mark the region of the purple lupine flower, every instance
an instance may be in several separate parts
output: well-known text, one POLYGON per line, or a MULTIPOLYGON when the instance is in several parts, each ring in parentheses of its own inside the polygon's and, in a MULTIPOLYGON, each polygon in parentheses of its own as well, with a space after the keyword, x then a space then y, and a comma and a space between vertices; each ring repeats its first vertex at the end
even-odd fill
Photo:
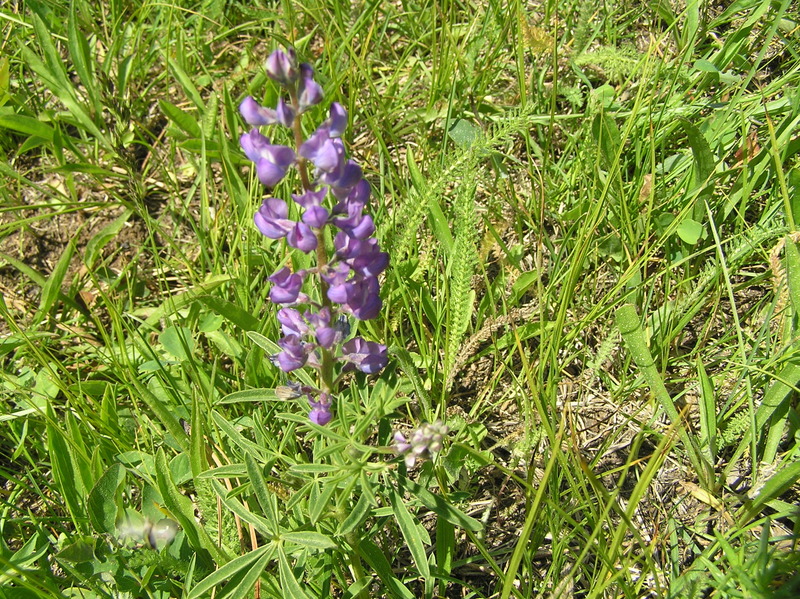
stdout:
POLYGON ((275 111, 277 122, 288 128, 291 128, 293 124, 295 116, 295 110, 281 98, 278 101, 275 111))
POLYGON ((266 108, 257 103, 251 96, 247 96, 241 103, 239 107, 240 112, 245 121, 252 126, 270 125, 278 122, 276 110, 266 108))
POLYGON ((266 62, 266 70, 269 77, 280 84, 286 86, 293 84, 299 75, 297 65, 296 55, 294 50, 290 49, 286 52, 279 49, 271 53, 266 62))
POLYGON ((282 329, 283 335, 295 335, 299 337, 303 335, 309 330, 308 326, 298 310, 291 308, 283 308, 278 310, 277 317, 282 329))
POLYGON ((288 218, 288 206, 285 201, 275 198, 268 198, 262 201, 262 205, 256 213, 254 217, 254 222, 261 233, 267 237, 273 239, 280 239, 286 236, 296 223, 288 218))
POLYGON ((375 342, 366 341, 360 337, 356 337, 342 345, 343 357, 348 363, 344 366, 345 370, 356 368, 368 374, 372 374, 378 372, 384 368, 388 362, 386 346, 375 342))
POLYGON ((412 432, 408 440, 401 432, 394 432, 394 445, 396 452, 400 455, 405 454, 405 463, 408 468, 412 468, 418 459, 430 458, 432 454, 437 453, 442 449, 444 436, 449 432, 449 428, 440 420, 433 423, 426 423, 412 432))
POLYGON ((318 241, 316 236, 309 226, 303 222, 298 222, 290 229, 286 236, 286 240, 288 245, 305 253, 308 253, 316 249, 318 241))
POLYGON ((268 139, 256 129, 252 129, 249 133, 243 134, 240 138, 240 145, 250 160, 255 163, 259 180, 267 187, 274 187, 285 175, 287 170, 296 160, 295 151, 286 146, 270 144, 268 139))
MULTIPOLYGON (((299 220, 289 218, 289 207, 285 201, 272 197, 264 199, 253 220, 261 233, 272 239, 285 238, 288 246, 306 253, 317 251, 317 265, 294 274, 289 267, 282 267, 270 277, 269 300, 282 306, 277 315, 283 336, 278 342, 280 351, 270 358, 282 371, 289 372, 305 366, 320 370, 319 388, 301 387, 310 400, 310 421, 323 426, 332 420, 332 395, 338 387, 341 373, 356 369, 371 375, 378 372, 388 363, 386 346, 357 337, 346 341, 350 335, 350 316, 363 321, 377 317, 382 307, 377 276, 387 267, 389 256, 379 248, 372 217, 364 212, 371 194, 360 165, 347 157, 342 137, 348 125, 348 113, 341 104, 332 103, 326 120, 296 149, 271 143, 256 127, 278 124, 302 130, 298 121, 307 109, 323 101, 323 90, 315 80, 312 67, 306 63, 299 64, 293 50, 276 50, 266 59, 267 74, 286 91, 291 103, 281 96, 275 109, 263 107, 251 97, 246 97, 239 106, 242 117, 254 128, 239 138, 243 151, 254 164, 259 179, 267 188, 276 186, 294 165, 300 172, 304 191, 291 197, 303 209, 299 220), (327 291, 322 300, 306 295, 301 290, 308 279, 317 281, 320 292, 327 291), (317 247, 333 236, 333 248, 317 247), (329 224, 339 229, 335 235, 325 229, 329 224), (308 306, 303 312, 288 305, 308 306)), ((295 389, 290 397, 298 397, 295 389)))
POLYGON ((346 129, 348 122, 348 115, 346 109, 340 104, 336 102, 333 102, 330 107, 329 118, 324 125, 327 126, 329 136, 333 138, 341 137, 346 129))
POLYGON ((327 393, 320 393, 319 397, 315 400, 309 397, 309 402, 312 408, 309 414, 309 418, 315 425, 324 426, 329 423, 332 418, 331 405, 331 399, 327 393))
POLYGON ((310 227, 321 228, 326 224, 329 218, 329 213, 327 209, 321 206, 312 206, 306 209, 302 217, 302 221, 310 227))
POLYGON ((344 148, 340 139, 331 137, 327 128, 320 127, 303 143, 298 151, 299 155, 312 162, 317 169, 326 173, 340 171, 343 167, 345 163, 344 158, 344 148))
POLYGON ((319 181, 330 186, 332 191, 337 198, 345 198, 358 183, 362 178, 363 173, 361 167, 352 160, 348 160, 341 168, 334 171, 324 173, 320 175, 319 181))
POLYGON ((269 293, 270 300, 274 303, 279 304, 290 304, 295 302, 298 298, 303 282, 303 276, 297 273, 293 273, 288 267, 284 267, 271 276, 267 279, 274 284, 269 293))
POLYGON ((272 361, 276 362, 279 368, 285 372, 290 372, 299 368, 306 364, 308 357, 305 344, 303 344, 299 337, 295 335, 288 335, 276 342, 283 350, 274 356, 272 361))
POLYGON ((331 311, 329 307, 324 307, 316 313, 308 311, 304 315, 314 333, 316 341, 320 346, 326 349, 330 349, 340 340, 341 336, 340 332, 335 326, 331 326, 331 311))
POLYGON ((299 112, 304 112, 310 107, 319 104, 323 98, 323 89, 313 80, 313 68, 307 63, 300 64, 300 79, 298 87, 298 98, 299 112))

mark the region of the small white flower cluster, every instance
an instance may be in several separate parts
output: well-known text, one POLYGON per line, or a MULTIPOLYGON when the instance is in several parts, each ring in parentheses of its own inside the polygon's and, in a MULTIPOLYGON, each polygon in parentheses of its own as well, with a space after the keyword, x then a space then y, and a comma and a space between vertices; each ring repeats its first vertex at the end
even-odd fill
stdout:
POLYGON ((398 454, 405 454, 405 463, 408 468, 412 468, 418 459, 423 459, 430 458, 431 454, 439 452, 443 446, 442 442, 445 435, 449 432, 449 428, 440 419, 432 423, 425 423, 413 431, 408 439, 400 432, 394 433, 395 447, 398 454))

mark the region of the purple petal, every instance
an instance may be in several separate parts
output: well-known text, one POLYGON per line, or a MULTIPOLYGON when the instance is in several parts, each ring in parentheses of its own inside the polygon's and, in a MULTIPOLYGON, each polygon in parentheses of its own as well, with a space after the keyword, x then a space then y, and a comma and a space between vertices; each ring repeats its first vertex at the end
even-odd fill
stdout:
POLYGON ((340 137, 346 129, 348 122, 348 115, 346 110, 341 104, 334 102, 330 105, 330 110, 328 122, 329 133, 330 137, 340 137))
POLYGON ((261 206, 254 216, 254 222, 262 234, 271 239, 279 239, 285 237, 289 231, 294 225, 293 221, 287 219, 288 207, 284 201, 276 198, 268 198, 263 201, 261 206))
POLYGON ((303 222, 312 227, 319 228, 323 227, 327 222, 329 215, 326 208, 319 206, 310 206, 304 213, 302 217, 303 222))
POLYGON ((287 85, 294 82, 298 76, 298 70, 296 64, 296 56, 294 50, 290 49, 287 53, 279 49, 272 52, 266 61, 266 69, 268 76, 277 82, 283 85, 287 85))
POLYGON ((303 252, 308 253, 316 249, 317 245, 317 237, 308 225, 302 222, 296 224, 287 234, 287 242, 290 246, 303 252))
POLYGON ((261 183, 267 187, 273 187, 281 181, 285 175, 287 169, 279 166, 275 164, 266 158, 260 158, 256 164, 257 175, 261 183))
POLYGON ((247 96, 241 103, 239 107, 239 111, 244 119, 249 125, 253 126, 270 125, 278 122, 276 111, 263 107, 254 100, 251 96, 247 96))
POLYGON ((292 194, 294 201, 305 208, 309 208, 313 206, 320 206, 328 192, 328 188, 323 188, 317 191, 307 190, 304 194, 300 195, 292 194))
POLYGON ((256 129, 252 129, 249 133, 244 134, 240 136, 240 145, 249 159, 254 163, 266 156, 266 149, 269 145, 269 140, 256 129))

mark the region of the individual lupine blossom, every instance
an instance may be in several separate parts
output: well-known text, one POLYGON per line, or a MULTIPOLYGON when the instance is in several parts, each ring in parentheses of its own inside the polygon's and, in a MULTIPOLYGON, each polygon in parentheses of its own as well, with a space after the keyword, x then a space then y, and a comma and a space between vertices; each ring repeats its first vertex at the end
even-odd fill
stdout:
POLYGON ((442 449, 444 437, 450 430, 440 419, 432 423, 425 423, 411 433, 408 439, 400 432, 394 432, 394 446, 398 454, 405 455, 404 461, 408 468, 412 468, 418 459, 425 459, 430 458, 432 454, 437 453, 442 449))
POLYGON ((292 168, 297 168, 303 186, 302 193, 292 195, 292 202, 272 196, 265 198, 254 217, 255 225, 264 236, 274 240, 284 239, 289 247, 307 254, 315 251, 317 259, 315 267, 295 272, 285 265, 270 276, 269 300, 281 306, 277 316, 283 336, 277 343, 282 350, 271 358, 287 374, 306 365, 320 371, 320 388, 289 386, 290 392, 308 396, 311 422, 325 426, 331 419, 335 388, 340 374, 353 370, 374 374, 383 369, 388 362, 386 346, 357 337, 349 339, 350 329, 347 316, 366 321, 378 316, 382 307, 378 277, 388 265, 389 255, 380 250, 372 217, 365 213, 371 190, 359 165, 347 158, 342 137, 348 122, 347 110, 336 102, 331 104, 327 119, 304 141, 300 121, 304 113, 323 100, 323 90, 313 79, 313 69, 307 63, 298 64, 294 50, 275 50, 266 61, 266 73, 288 93, 289 100, 280 97, 274 109, 261 106, 249 95, 240 105, 240 113, 252 129, 240 137, 241 148, 254 164, 257 177, 266 188, 273 189, 292 168), (275 125, 289 128, 299 146, 295 149, 271 142, 257 127, 275 125), (303 293, 303 287, 319 290, 316 296, 303 293), (333 240, 333 248, 325 248, 325 239, 333 240), (326 237, 325 230, 332 226, 335 231, 326 237))

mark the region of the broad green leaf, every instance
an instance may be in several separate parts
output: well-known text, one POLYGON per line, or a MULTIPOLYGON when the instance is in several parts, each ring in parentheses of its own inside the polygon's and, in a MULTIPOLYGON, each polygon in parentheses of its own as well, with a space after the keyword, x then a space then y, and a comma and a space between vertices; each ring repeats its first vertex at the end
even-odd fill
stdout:
POLYGON ((125 470, 121 464, 117 463, 109 467, 100 478, 90 492, 88 500, 88 513, 90 521, 95 530, 100 533, 114 533, 116 529, 116 523, 119 515, 118 492, 125 478, 125 470))
POLYGON ((482 137, 482 130, 475 125, 464 119, 457 119, 449 130, 448 135, 454 142, 458 146, 462 148, 468 148, 474 144, 474 142, 482 137))
POLYGON ((163 449, 159 449, 156 455, 156 473, 158 488, 166 507, 181 527, 195 550, 200 551, 204 549, 218 564, 228 562, 227 557, 210 538, 204 528, 201 528, 195 519, 194 508, 190 499, 180 493, 171 478, 169 466, 163 449))
POLYGON ((93 537, 85 536, 63 547, 54 557, 59 560, 78 564, 92 562, 95 558, 94 554, 95 540, 93 537))
POLYGON ((163 345, 167 352, 177 359, 183 361, 190 359, 195 348, 195 342, 192 336, 191 330, 187 327, 181 326, 169 326, 159 336, 159 342, 163 345))
POLYGON ((704 229, 702 224, 690 218, 686 218, 680 223, 676 229, 677 235, 686 243, 690 245, 695 245, 702 237, 704 229))
MULTIPOLYGON (((213 588, 232 579, 237 575, 245 571, 249 573, 256 571, 256 575, 250 584, 242 593, 248 593, 265 567, 274 549, 273 545, 265 545, 232 560, 221 567, 198 583, 189 593, 187 599, 198 599, 204 595, 213 588)), ((227 585, 224 591, 225 595, 217 595, 228 597, 235 596, 240 597, 244 594, 228 595, 227 585)), ((250 578, 246 576, 239 581, 239 586, 246 582, 245 578, 250 578)))
POLYGON ((283 547, 279 546, 278 549, 279 571, 282 589, 285 596, 294 599, 309 599, 309 597, 303 590, 297 580, 289 564, 285 553, 283 547))
POLYGON ((217 480, 213 478, 212 484, 223 505, 234 514, 246 523, 250 524, 261 534, 270 539, 273 535, 270 523, 267 519, 250 511, 246 506, 236 499, 229 496, 227 489, 217 480))
POLYGON ((365 520, 369 513, 371 505, 372 505, 367 494, 363 492, 357 502, 344 521, 342 521, 337 531, 337 535, 343 536, 348 534, 361 524, 365 520))
POLYGON ((338 485, 340 479, 322 478, 322 484, 321 491, 315 494, 314 498, 309 500, 309 517, 312 524, 316 524, 319 520, 326 508, 330 507, 330 499, 338 485))
POLYGON ((276 394, 276 390, 271 388, 260 388, 256 389, 250 389, 231 393, 225 396, 217 403, 218 405, 227 404, 232 404, 248 402, 256 402, 261 403, 267 401, 286 401, 285 398, 280 397, 276 394))
POLYGON ((199 125, 195 119, 191 116, 172 104, 162 99, 159 102, 162 112, 176 125, 190 137, 197 138, 201 137, 201 130, 199 125))
POLYGON ((208 295, 199 297, 198 300, 219 314, 244 331, 253 331, 260 328, 260 323, 255 317, 239 306, 233 303, 215 296, 208 295))
POLYGON ((296 531, 294 532, 286 532, 281 535, 282 539, 289 542, 306 547, 319 550, 323 550, 336 548, 337 544, 329 537, 320 533, 312 531, 296 531))
POLYGON ((416 599, 414 594, 406 587, 394 576, 391 565, 381 550, 369 540, 362 540, 359 546, 362 556, 388 590, 391 596, 397 599, 416 599))
POLYGON ((262 447, 246 438, 237 431, 235 427, 216 411, 212 411, 211 414, 213 420, 220 428, 229 441, 234 443, 247 453, 251 453, 256 457, 263 457, 264 450, 262 447))
POLYGON ((426 507, 434 512, 440 517, 463 529, 475 532, 482 530, 483 526, 479 521, 465 514, 448 503, 444 498, 429 491, 411 480, 406 479, 402 482, 402 486, 417 498, 426 507))
POLYGON ((427 581, 430 577, 430 571, 425 548, 425 544, 430 543, 430 539, 425 530, 412 516, 408 510, 402 498, 396 490, 392 489, 390 496, 390 500, 396 520, 420 574, 427 581))
POLYGON ((262 472, 261 468, 249 453, 245 453, 245 462, 249 479, 267 525, 273 535, 278 535, 280 531, 280 519, 277 501, 275 494, 270 491, 262 472))
POLYGON ((438 518, 436 522, 436 534, 435 538, 436 548, 436 566, 438 573, 445 576, 451 572, 453 559, 455 552, 456 543, 455 538, 455 529, 453 524, 442 518, 438 518))

